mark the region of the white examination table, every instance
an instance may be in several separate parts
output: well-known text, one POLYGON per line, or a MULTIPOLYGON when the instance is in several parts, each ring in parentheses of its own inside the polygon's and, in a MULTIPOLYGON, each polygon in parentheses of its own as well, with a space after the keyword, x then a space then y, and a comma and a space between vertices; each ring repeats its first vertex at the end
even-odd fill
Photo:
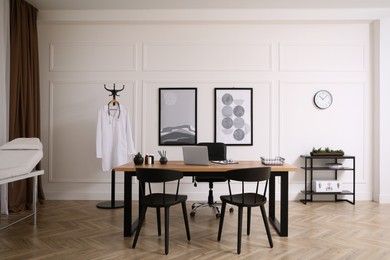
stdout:
POLYGON ((42 144, 38 138, 18 138, 7 143, 0 147, 0 185, 5 184, 19 180, 30 178, 33 178, 33 198, 32 213, 9 224, 3 227, 0 227, 0 230, 19 222, 29 217, 33 216, 33 224, 36 225, 36 210, 38 182, 38 176, 44 174, 44 170, 33 171, 33 170, 43 157, 42 144))

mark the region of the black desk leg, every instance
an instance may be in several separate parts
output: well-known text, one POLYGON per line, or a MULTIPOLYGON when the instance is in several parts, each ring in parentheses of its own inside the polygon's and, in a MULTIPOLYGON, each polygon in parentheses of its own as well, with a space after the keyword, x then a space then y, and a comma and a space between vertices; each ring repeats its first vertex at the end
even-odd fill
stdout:
POLYGON ((132 177, 130 172, 125 172, 124 175, 124 237, 128 237, 132 235, 134 231, 133 232, 132 225, 132 177))
MULTIPOLYGON (((135 232, 137 228, 140 214, 141 214, 141 207, 139 203, 138 216, 133 223, 132 214, 132 177, 131 172, 126 172, 125 170, 124 181, 124 237, 128 237, 133 235, 135 232)), ((139 191, 143 189, 144 189, 145 185, 144 183, 139 182, 139 191)))
POLYGON ((101 202, 96 205, 97 208, 106 209, 124 208, 124 202, 122 201, 115 201, 115 170, 112 170, 111 173, 111 201, 107 201, 101 202))
POLYGON ((269 180, 269 218, 272 224, 273 219, 274 221, 275 219, 275 182, 275 177, 274 173, 271 173, 271 176, 269 180))
POLYGON ((272 172, 271 175, 269 189, 269 218, 270 222, 274 227, 280 236, 284 237, 288 237, 288 193, 289 195, 288 186, 288 173, 284 172, 272 172), (280 222, 276 219, 275 214, 275 176, 280 176, 281 178, 280 193, 281 191, 280 210, 280 222))
POLYGON ((280 226, 281 231, 280 232, 280 236, 284 236, 287 237, 288 235, 288 210, 289 196, 288 177, 289 177, 288 173, 283 173, 285 174, 281 174, 281 204, 280 211, 281 217, 280 226))

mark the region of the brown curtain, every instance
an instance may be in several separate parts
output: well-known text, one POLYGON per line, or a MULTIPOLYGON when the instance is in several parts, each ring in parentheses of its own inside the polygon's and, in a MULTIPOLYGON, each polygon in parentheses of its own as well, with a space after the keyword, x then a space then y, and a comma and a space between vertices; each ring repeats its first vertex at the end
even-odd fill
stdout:
MULTIPOLYGON (((10 77, 9 122, 9 141, 19 137, 36 137, 40 138, 40 98, 39 75, 37 23, 37 9, 23 0, 10 0, 10 77)), ((32 200, 32 180, 24 180, 10 183, 8 187, 9 193, 8 200, 10 212, 17 212, 21 210, 31 208, 32 200)), ((44 199, 43 191, 40 179, 37 186, 39 187, 38 196, 40 200, 44 199)))

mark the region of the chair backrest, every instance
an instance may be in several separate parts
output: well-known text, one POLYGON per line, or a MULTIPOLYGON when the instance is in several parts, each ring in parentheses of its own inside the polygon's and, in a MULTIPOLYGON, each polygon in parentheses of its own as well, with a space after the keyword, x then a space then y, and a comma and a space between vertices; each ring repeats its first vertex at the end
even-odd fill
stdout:
MULTIPOLYGON (((153 194, 154 193, 152 189, 151 183, 162 183, 162 192, 164 196, 166 193, 166 182, 177 181, 176 190, 175 196, 177 197, 179 191, 180 181, 183 177, 183 173, 180 171, 166 169, 146 168, 136 168, 136 173, 137 179, 141 182, 148 183, 148 188, 149 194, 153 194)), ((144 190, 140 190, 141 197, 146 195, 146 191, 144 190)), ((143 186, 145 185, 141 185, 141 189, 143 186)), ((159 193, 161 193, 160 191, 159 189, 159 193)))
POLYGON ((226 160, 226 144, 218 142, 214 143, 215 142, 202 142, 197 144, 197 145, 202 146, 207 146, 208 148, 209 160, 226 160))
POLYGON ((245 194, 245 182, 257 182, 255 194, 259 192, 259 183, 263 181, 265 181, 265 185, 262 196, 263 195, 265 197, 266 192, 268 184, 268 181, 271 175, 271 167, 258 167, 254 168, 247 168, 231 170, 226 172, 225 176, 228 181, 229 193, 231 197, 232 195, 230 181, 232 180, 241 182, 241 194, 245 194))

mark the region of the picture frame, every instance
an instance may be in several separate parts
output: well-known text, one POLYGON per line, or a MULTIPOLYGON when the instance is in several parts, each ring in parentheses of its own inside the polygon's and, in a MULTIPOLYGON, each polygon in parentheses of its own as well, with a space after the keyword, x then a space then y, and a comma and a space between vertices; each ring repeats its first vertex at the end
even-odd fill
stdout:
POLYGON ((215 142, 222 142, 228 145, 253 145, 253 88, 215 88, 214 96, 215 96, 214 138, 215 142))
POLYGON ((159 88, 159 145, 197 145, 197 88, 159 88))

